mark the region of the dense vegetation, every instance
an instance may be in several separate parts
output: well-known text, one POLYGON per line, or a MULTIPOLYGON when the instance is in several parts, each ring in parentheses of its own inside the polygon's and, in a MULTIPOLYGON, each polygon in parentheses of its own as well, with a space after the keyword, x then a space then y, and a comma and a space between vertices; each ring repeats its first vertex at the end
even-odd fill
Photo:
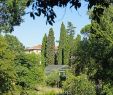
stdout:
MULTIPOLYGON (((89 11, 89 15, 91 20, 91 24, 89 24, 82 28, 81 30, 82 38, 80 35, 76 35, 78 36, 74 38, 74 32, 75 34, 74 28, 75 28, 70 21, 68 24, 67 29, 63 23, 61 24, 60 35, 58 50, 57 54, 57 58, 58 64, 62 64, 62 65, 66 64, 70 66, 71 70, 69 75, 67 75, 67 79, 64 83, 64 87, 63 85, 64 91, 68 92, 66 93, 71 93, 71 95, 92 95, 90 94, 97 95, 113 95, 113 80, 112 82, 113 76, 113 69, 112 71, 113 63, 113 38, 113 24, 112 19, 113 15, 113 8, 111 5, 109 8, 105 8, 102 16, 99 17, 99 23, 97 19, 93 19, 95 15, 92 11, 93 10, 89 11)), ((98 6, 96 7, 100 7, 102 6, 98 6)))
MULTIPOLYGON (((71 22, 68 22, 67 28, 62 22, 61 26, 60 31, 59 45, 57 51, 56 50, 54 39, 54 32, 52 28, 49 31, 48 35, 45 34, 42 43, 42 48, 41 55, 37 55, 33 53, 29 54, 24 52, 25 48, 21 42, 14 36, 7 34, 13 30, 13 26, 18 25, 22 22, 22 15, 24 15, 24 10, 27 2, 27 6, 33 5, 33 12, 29 12, 31 17, 35 18, 34 14, 38 16, 44 14, 47 18, 47 22, 52 25, 56 16, 53 7, 55 6, 62 7, 66 7, 69 2, 75 9, 80 8, 81 4, 79 0, 56 0, 56 2, 53 0, 44 0, 40 1, 40 0, 34 1, 30 0, 26 1, 22 0, 18 1, 19 0, 0 0, 0 39, 0 95, 39 95, 40 87, 45 86, 57 87, 58 83, 64 91, 59 91, 63 94, 78 95, 113 95, 113 37, 113 7, 111 4, 112 0, 84 0, 89 2, 89 8, 91 8, 88 13, 92 23, 85 26, 81 29, 81 34, 74 37, 75 32, 75 28, 71 22), (63 65, 67 65, 71 68, 66 72, 65 81, 60 78, 64 77, 59 76, 59 72, 56 71, 46 76, 44 71, 45 67, 52 64, 63 65), (35 8, 39 8, 37 12, 35 12, 35 8)), ((56 92, 50 91, 41 95, 55 95, 56 92)))
POLYGON ((38 83, 43 84, 44 80, 44 78, 43 67, 39 64, 40 62, 40 56, 37 55, 32 53, 33 54, 28 54, 24 53, 24 46, 19 42, 17 38, 11 35, 4 35, 6 36, 0 35, 0 94, 10 93, 15 93, 15 95, 17 95, 17 93, 21 93, 22 92, 26 90, 24 89, 29 89, 33 87, 38 83))
MULTIPOLYGON (((66 87, 68 86, 70 87, 66 88, 66 92, 67 90, 75 95, 86 95, 85 92, 89 86, 86 86, 90 84, 90 86, 91 86, 90 82, 85 85, 86 90, 84 92, 83 88, 80 88, 80 89, 82 92, 82 94, 75 94, 78 92, 73 92, 74 90, 78 91, 73 87, 77 87, 76 86, 79 88, 79 86, 82 87, 81 83, 75 84, 77 80, 76 78, 80 79, 85 77, 81 74, 83 74, 87 75, 88 81, 90 81, 95 84, 96 95, 113 95, 113 80, 112 82, 113 76, 112 70, 113 64, 112 65, 113 61, 113 42, 112 44, 113 38, 113 32, 112 25, 113 27, 112 16, 112 9, 113 7, 111 6, 107 9, 105 9, 105 11, 101 17, 100 15, 100 22, 99 24, 97 20, 92 19, 94 15, 91 11, 90 13, 91 19, 91 23, 90 25, 86 25, 81 31, 81 32, 84 36, 83 39, 76 37, 76 44, 74 45, 77 45, 75 49, 74 55, 74 62, 72 66, 72 71, 74 74, 75 80, 74 82, 74 78, 69 77, 69 78, 67 81, 67 86, 65 85, 64 89, 66 87), (69 81, 73 82, 73 83, 69 85, 68 83, 69 81), (81 77, 82 75, 83 77, 81 77)), ((88 90, 88 93, 93 92, 88 89, 88 90)), ((95 95, 95 93, 92 94, 95 95)), ((82 80, 81 81, 82 83, 82 80)))
MULTIPOLYGON (((87 25, 81 29, 82 38, 79 34, 75 39, 73 36, 75 32, 74 29, 75 28, 70 21, 68 24, 67 29, 66 29, 64 24, 62 22, 61 26, 59 43, 57 57, 58 64, 66 64, 70 66, 72 75, 68 77, 64 84, 64 89, 73 95, 85 95, 89 93, 89 95, 92 93, 94 95, 113 95, 113 81, 112 83, 113 76, 112 72, 113 62, 113 26, 112 18, 113 16, 113 8, 111 5, 109 8, 105 8, 102 16, 99 17, 99 21, 100 20, 98 23, 98 19, 94 19, 95 14, 91 11, 89 11, 89 15, 91 20, 91 24, 87 25), (87 82, 85 82, 87 85, 82 86, 84 85, 81 83, 76 83, 76 81, 84 81, 82 82, 86 81, 84 80, 87 79, 87 82), (74 88, 78 87, 80 92, 79 92, 77 91, 79 90, 74 88), (73 29, 70 32, 69 34, 69 29, 73 29), (91 88, 91 92, 90 90, 91 88)), ((98 8, 102 6, 97 6, 98 8)))

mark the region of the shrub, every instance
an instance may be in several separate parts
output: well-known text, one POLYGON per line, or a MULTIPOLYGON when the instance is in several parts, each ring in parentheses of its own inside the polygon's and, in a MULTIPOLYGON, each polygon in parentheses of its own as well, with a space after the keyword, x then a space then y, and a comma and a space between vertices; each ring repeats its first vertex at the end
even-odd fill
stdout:
POLYGON ((46 84, 49 86, 53 86, 52 87, 57 85, 57 84, 59 81, 59 73, 55 71, 53 72, 47 76, 46 80, 46 84))
POLYGON ((46 93, 43 94, 46 95, 56 95, 55 91, 50 91, 46 93))
POLYGON ((102 95, 113 95, 113 87, 109 84, 104 85, 106 84, 104 84, 103 86, 102 95))
POLYGON ((87 75, 73 76, 75 75, 69 74, 67 79, 64 83, 63 85, 64 91, 65 91, 71 94, 72 95, 96 95, 95 87, 93 83, 92 83, 88 80, 87 75))

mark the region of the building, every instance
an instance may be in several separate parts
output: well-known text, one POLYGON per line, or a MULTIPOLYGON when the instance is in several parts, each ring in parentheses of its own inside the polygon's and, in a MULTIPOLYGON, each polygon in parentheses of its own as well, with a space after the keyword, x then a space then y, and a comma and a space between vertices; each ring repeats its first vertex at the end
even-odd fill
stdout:
POLYGON ((48 65, 47 67, 46 65, 45 72, 46 75, 50 74, 55 71, 59 72, 59 75, 65 75, 65 71, 69 69, 69 66, 67 65, 48 65))
MULTIPOLYGON (((25 51, 26 53, 30 53, 41 54, 41 50, 42 46, 43 45, 39 44, 38 45, 31 47, 26 48, 25 51)), ((58 46, 55 46, 55 54, 57 52, 58 48, 58 46)))
POLYGON ((42 45, 38 44, 40 45, 38 45, 31 47, 26 48, 25 51, 27 53, 31 53, 40 54, 41 52, 42 45))

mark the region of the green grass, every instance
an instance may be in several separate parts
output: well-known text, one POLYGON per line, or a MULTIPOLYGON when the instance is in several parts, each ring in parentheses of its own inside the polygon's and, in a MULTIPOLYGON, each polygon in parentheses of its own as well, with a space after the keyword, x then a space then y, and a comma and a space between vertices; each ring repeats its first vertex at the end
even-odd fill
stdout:
MULTIPOLYGON (((34 89, 30 89, 23 92, 27 92, 28 94, 29 95, 55 95, 59 94, 63 92, 63 90, 58 88, 54 88, 46 86, 40 86, 42 85, 35 87, 34 89)), ((22 93, 22 88, 21 90, 19 89, 15 90, 17 91, 12 91, 13 95, 20 95, 21 91, 22 93)), ((12 95, 10 91, 9 93, 5 94, 2 95, 12 95)), ((27 94, 22 94, 25 95, 27 94)))
MULTIPOLYGON (((49 87, 45 86, 38 86, 36 89, 38 90, 36 95, 55 95, 63 92, 62 89, 49 87)), ((34 95, 35 95, 35 94, 34 93, 34 95)))

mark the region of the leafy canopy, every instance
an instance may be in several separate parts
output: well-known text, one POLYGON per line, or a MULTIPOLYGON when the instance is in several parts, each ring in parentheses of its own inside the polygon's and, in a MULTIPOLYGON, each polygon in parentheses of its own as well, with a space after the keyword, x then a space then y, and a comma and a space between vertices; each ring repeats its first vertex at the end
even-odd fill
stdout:
MULTIPOLYGON (((74 7, 76 10, 81 7, 81 2, 83 1, 79 0, 28 0, 27 4, 28 8, 31 4, 32 5, 32 9, 30 13, 30 15, 34 20, 35 18, 35 16, 41 16, 42 14, 47 18, 46 23, 50 23, 48 24, 53 25, 53 23, 55 23, 54 19, 56 18, 56 11, 55 13, 54 8, 55 6, 63 8, 67 6, 68 5, 71 7, 69 8, 74 7)), ((83 0, 87 2, 88 2, 88 9, 89 9, 96 5, 99 5, 107 7, 113 2, 112 0, 83 0)), ((96 8, 94 9, 98 12, 100 12, 100 9, 96 8)))

